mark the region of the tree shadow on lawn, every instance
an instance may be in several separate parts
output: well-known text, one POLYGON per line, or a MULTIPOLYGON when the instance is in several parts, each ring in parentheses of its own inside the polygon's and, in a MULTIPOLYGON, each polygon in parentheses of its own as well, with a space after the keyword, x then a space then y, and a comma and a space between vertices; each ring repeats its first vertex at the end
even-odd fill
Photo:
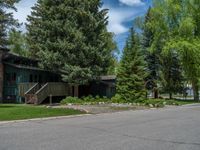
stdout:
POLYGON ((0 109, 3 108, 13 108, 18 106, 10 105, 1 105, 0 103, 0 109))

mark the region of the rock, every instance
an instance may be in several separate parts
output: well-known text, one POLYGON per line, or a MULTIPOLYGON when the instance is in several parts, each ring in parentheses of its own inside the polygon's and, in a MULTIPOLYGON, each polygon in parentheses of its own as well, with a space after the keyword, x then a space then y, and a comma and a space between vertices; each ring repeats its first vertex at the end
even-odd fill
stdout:
POLYGON ((150 109, 151 108, 154 108, 154 105, 153 104, 149 104, 150 109))
POLYGON ((166 105, 167 103, 168 102, 163 102, 163 105, 166 105))
POLYGON ((134 106, 138 105, 136 103, 132 103, 133 107, 134 106))
POLYGON ((71 102, 70 104, 69 102, 68 106, 72 106, 71 102))

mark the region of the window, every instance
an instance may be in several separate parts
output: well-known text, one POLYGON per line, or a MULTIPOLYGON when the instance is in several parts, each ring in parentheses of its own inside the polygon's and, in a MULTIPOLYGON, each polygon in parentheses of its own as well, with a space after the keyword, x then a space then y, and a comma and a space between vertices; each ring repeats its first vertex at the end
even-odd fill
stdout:
POLYGON ((13 73, 12 76, 12 82, 16 82, 16 73, 13 73))
POLYGON ((38 82, 38 76, 36 74, 35 77, 34 81, 37 82, 38 82))
POLYGON ((5 76, 7 84, 11 85, 9 84, 15 84, 16 82, 17 77, 16 73, 6 73, 6 78, 5 76))
POLYGON ((39 80, 40 84, 42 81, 42 77, 43 76, 39 75, 39 80))
POLYGON ((29 80, 29 82, 33 82, 33 75, 31 73, 29 80))
POLYGON ((12 74, 6 73, 6 80, 7 82, 11 81, 11 76, 10 75, 12 74))

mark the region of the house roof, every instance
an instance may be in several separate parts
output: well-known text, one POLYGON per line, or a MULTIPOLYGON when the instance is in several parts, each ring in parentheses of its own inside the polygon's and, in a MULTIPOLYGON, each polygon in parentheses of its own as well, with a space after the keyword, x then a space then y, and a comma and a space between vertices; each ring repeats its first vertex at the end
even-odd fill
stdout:
POLYGON ((19 55, 15 53, 11 52, 8 52, 4 54, 3 59, 5 60, 10 59, 23 60, 31 62, 29 61, 34 62, 36 62, 34 63, 39 62, 37 60, 22 56, 19 55))
POLYGON ((20 69, 34 70, 39 71, 47 71, 42 69, 41 69, 37 67, 32 66, 20 65, 10 63, 4 62, 5 66, 6 65, 20 69))
POLYGON ((0 46, 0 50, 3 51, 8 52, 10 50, 8 48, 0 46))

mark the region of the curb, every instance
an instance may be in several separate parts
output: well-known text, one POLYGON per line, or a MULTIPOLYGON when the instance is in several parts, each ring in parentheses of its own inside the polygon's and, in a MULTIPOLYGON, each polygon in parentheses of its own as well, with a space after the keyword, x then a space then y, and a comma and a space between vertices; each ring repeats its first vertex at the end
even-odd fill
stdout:
POLYGON ((53 120, 62 119, 75 118, 79 117, 90 116, 94 114, 83 114, 81 115, 75 115, 65 116, 51 117, 41 118, 27 119, 21 120, 7 121, 0 121, 0 125, 10 124, 15 123, 23 123, 33 121, 44 121, 53 120))

